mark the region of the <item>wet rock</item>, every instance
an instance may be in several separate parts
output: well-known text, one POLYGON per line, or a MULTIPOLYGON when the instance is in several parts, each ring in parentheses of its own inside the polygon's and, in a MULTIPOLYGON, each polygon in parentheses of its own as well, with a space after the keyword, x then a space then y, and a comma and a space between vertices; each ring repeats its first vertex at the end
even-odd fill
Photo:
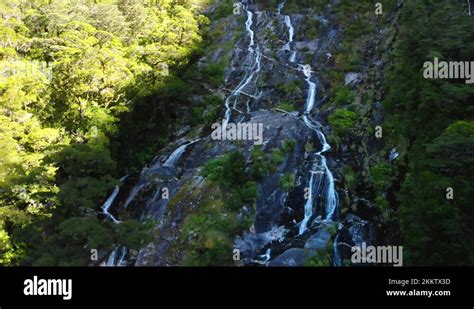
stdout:
POLYGON ((314 40, 316 41, 310 41, 296 42, 295 45, 295 49, 298 50, 302 50, 306 49, 310 51, 315 51, 318 47, 318 40, 314 40))
POLYGON ((327 229, 322 228, 316 233, 311 236, 306 242, 304 247, 308 249, 322 250, 326 249, 328 243, 331 237, 331 235, 327 229))
POLYGON ((383 106, 378 100, 374 105, 375 112, 374 119, 376 123, 376 124, 380 124, 383 122, 384 116, 383 110, 383 106))
POLYGON ((275 227, 266 232, 262 233, 254 233, 244 232, 243 237, 237 237, 234 243, 234 248, 240 250, 241 254, 243 257, 244 263, 248 263, 255 259, 258 254, 264 250, 266 246, 273 242, 279 242, 283 241, 288 231, 282 226, 278 227, 275 227))
POLYGON ((153 264, 153 255, 155 251, 155 245, 154 243, 150 243, 144 248, 139 251, 136 262, 135 263, 136 266, 152 266, 153 264))
POLYGON ((354 204, 352 205, 353 209, 355 204, 356 214, 359 216, 366 219, 371 218, 372 218, 377 215, 378 211, 378 209, 375 203, 367 199, 358 197, 355 197, 353 200, 354 204))
POLYGON ((308 257, 308 253, 306 250, 298 248, 291 248, 286 251, 282 254, 277 257, 273 260, 268 263, 268 266, 302 266, 308 257))
MULTIPOLYGON (((183 137, 184 136, 190 131, 191 127, 192 126, 188 125, 182 128, 176 133, 176 137, 179 138, 183 137)), ((201 96, 200 101, 202 101, 202 97, 201 96)))
MULTIPOLYGON (((298 224, 304 217, 305 189, 308 185, 308 174, 316 149, 321 146, 313 131, 303 124, 301 113, 304 109, 307 90, 301 71, 297 69, 297 65, 288 62, 289 52, 280 52, 284 42, 278 40, 272 41, 262 33, 268 30, 276 38, 284 39, 288 35, 286 26, 273 27, 274 18, 270 12, 255 12, 253 29, 256 35, 255 39, 263 54, 262 67, 257 78, 247 85, 231 113, 234 121, 242 120, 246 122, 260 123, 264 124, 264 143, 261 149, 270 156, 272 149, 281 147, 283 141, 289 139, 295 141, 295 147, 270 174, 257 181, 256 209, 242 208, 239 217, 246 217, 250 214, 255 214, 253 229, 243 233, 234 240, 234 248, 239 249, 243 265, 261 263, 271 266, 302 266, 309 257, 326 248, 331 239, 330 229, 318 220, 312 220, 311 226, 304 235, 298 235, 298 224), (275 107, 283 100, 291 101, 297 112, 285 113, 266 110, 275 107), (295 175, 297 180, 294 188, 288 191, 281 188, 281 177, 287 173, 295 175), (310 142, 315 147, 306 154, 304 146, 310 142), (295 81, 293 89, 278 89, 295 81)), ((146 203, 147 215, 156 219, 159 223, 160 233, 155 242, 140 251, 136 265, 167 265, 179 262, 181 252, 186 252, 187 248, 178 244, 172 249, 181 230, 181 223, 199 204, 199 200, 209 192, 196 190, 196 185, 187 186, 191 179, 196 178, 205 163, 233 151, 239 151, 251 163, 253 141, 215 141, 210 138, 209 127, 201 129, 201 140, 188 149, 176 164, 176 169, 163 169, 160 165, 169 156, 160 156, 146 173, 146 180, 153 183, 153 190, 140 192, 138 196, 141 204, 146 203), (156 178, 160 179, 159 187, 166 185, 169 189, 173 207, 167 207, 167 201, 155 197, 157 191, 156 178)), ((245 71, 251 63, 247 46, 249 38, 244 32, 235 48, 225 49, 227 43, 235 40, 237 32, 243 31, 242 19, 232 16, 222 19, 223 23, 211 25, 211 32, 222 33, 207 53, 199 62, 199 67, 227 59, 231 62, 225 71, 225 93, 236 87, 249 72, 245 71)), ((301 52, 297 56, 298 62, 308 62, 315 70, 319 70, 318 65, 332 61, 339 30, 335 24, 332 29, 327 25, 330 21, 321 20, 320 39, 311 41, 299 35, 291 48, 295 50, 311 51, 311 55, 301 52)), ((345 222, 346 238, 359 240, 364 237, 364 227, 359 219, 345 222)), ((325 99, 319 97, 311 117, 326 124, 326 115, 318 109, 325 99)), ((346 77, 346 85, 353 86, 361 82, 362 74, 351 72, 346 77)), ((341 162, 334 160, 337 155, 328 152, 327 163, 332 172, 340 168, 341 162)), ((305 15, 292 14, 291 18, 296 30, 301 28, 305 15)), ((179 141, 161 151, 167 155, 183 143, 179 141)), ((322 127, 323 134, 330 135, 329 127, 322 127)), ((349 151, 350 142, 343 145, 345 153, 349 151)), ((322 86, 317 96, 323 96, 324 90, 322 86)), ((317 81, 318 77, 315 73, 312 81, 317 81)), ((196 97, 194 101, 199 102, 203 99, 196 97)), ((188 133, 176 133, 180 137, 188 133)), ((336 179, 340 182, 340 176, 336 173, 336 179)), ((251 10, 259 9, 252 4, 251 10)), ((319 215, 315 208, 314 216, 319 215)))
POLYGON ((390 152, 389 156, 389 160, 392 161, 396 160, 399 156, 400 155, 398 151, 397 152, 397 148, 393 148, 390 152))
POLYGON ((142 178, 143 180, 147 180, 149 181, 154 179, 157 180, 166 180, 171 179, 177 176, 177 172, 175 168, 162 166, 155 166, 157 167, 145 168, 142 173, 142 178))
POLYGON ((345 80, 345 85, 350 86, 354 86, 360 82, 361 82, 362 78, 362 77, 359 73, 351 72, 347 74, 346 73, 345 80))
POLYGON ((359 245, 363 242, 370 244, 374 241, 374 233, 372 225, 366 220, 364 220, 357 216, 353 214, 348 214, 345 220, 345 224, 350 237, 349 243, 359 245))

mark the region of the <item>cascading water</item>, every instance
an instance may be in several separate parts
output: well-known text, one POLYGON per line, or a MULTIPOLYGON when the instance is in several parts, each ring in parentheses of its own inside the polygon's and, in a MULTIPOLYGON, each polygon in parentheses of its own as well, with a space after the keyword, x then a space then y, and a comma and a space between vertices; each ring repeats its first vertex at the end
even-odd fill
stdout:
MULTIPOLYGON (((316 104, 318 82, 317 77, 313 75, 310 65, 296 64, 297 52, 292 50, 295 30, 290 16, 284 15, 284 21, 288 31, 287 41, 283 49, 291 53, 291 57, 284 62, 294 63, 294 69, 303 72, 308 87, 305 108, 302 119, 306 126, 315 133, 321 145, 321 149, 312 154, 312 164, 309 174, 309 196, 304 206, 304 218, 299 224, 299 235, 304 234, 307 230, 315 210, 322 209, 325 221, 334 221, 338 205, 338 197, 335 189, 334 178, 328 167, 324 153, 331 148, 321 130, 320 124, 311 118, 311 114, 316 104)), ((232 110, 237 110, 238 105, 247 103, 247 111, 250 112, 249 101, 241 100, 242 95, 256 99, 247 89, 254 89, 254 84, 262 68, 262 62, 263 55, 258 44, 254 30, 255 26, 255 20, 262 22, 260 15, 249 10, 248 6, 245 6, 245 13, 247 18, 245 24, 245 30, 249 41, 245 58, 239 65, 243 68, 242 77, 238 84, 226 99, 225 104, 226 109, 224 122, 226 127, 229 122, 238 120, 232 118, 232 110)), ((118 266, 126 264, 127 249, 121 245, 113 250, 106 261, 107 266, 118 266)), ((196 142, 198 140, 181 145, 175 149, 164 161, 161 166, 166 167, 176 167, 188 146, 196 142)), ((338 249, 339 235, 336 235, 333 246, 334 254, 334 266, 340 266, 341 258, 338 249)), ((273 258, 271 249, 267 248, 266 253, 259 256, 255 262, 265 265, 273 258)), ((125 204, 128 205, 143 188, 143 183, 139 183, 132 190, 125 204)), ((103 208, 106 213, 119 192, 115 190, 104 205, 109 205, 103 208)), ((284 0, 278 7, 278 15, 283 10, 285 3, 284 0)))
MULTIPOLYGON (((176 166, 184 152, 186 151, 187 147, 195 143, 201 139, 196 139, 196 140, 186 143, 180 146, 171 153, 162 165, 163 166, 172 168, 176 166)), ((130 194, 125 202, 124 207, 126 209, 136 196, 141 190, 144 186, 144 184, 140 184, 135 186, 132 190, 130 194)))
POLYGON ((249 52, 252 52, 252 49, 255 43, 254 40, 254 31, 252 30, 253 20, 253 14, 251 11, 247 10, 246 9, 247 18, 246 25, 246 29, 249 35, 250 41, 248 49, 249 52))
POLYGON ((120 189, 118 185, 117 185, 112 193, 103 205, 102 207, 103 213, 115 223, 119 223, 120 221, 117 220, 109 211, 110 208, 118 194, 120 189))
POLYGON ((282 1, 278 6, 277 10, 277 14, 280 15, 281 15, 281 12, 285 5, 285 1, 282 1))
MULTIPOLYGON (((296 51, 292 50, 291 47, 294 39, 294 35, 295 33, 293 25, 291 21, 291 17, 288 15, 283 15, 285 24, 287 26, 288 30, 288 42, 284 45, 283 49, 291 52, 291 57, 290 55, 289 61, 293 63, 296 61, 296 57, 297 55, 296 51)), ((281 12, 285 5, 285 1, 284 1, 279 4, 277 11, 277 14, 281 15, 281 12)))
POLYGON ((287 26, 289 30, 289 39, 285 46, 284 45, 284 49, 290 51, 291 53, 291 57, 290 55, 289 61, 293 63, 296 61, 296 51, 291 50, 291 46, 293 42, 294 36, 294 28, 291 22, 291 19, 289 15, 285 15, 285 23, 287 26))
MULTIPOLYGON (((319 200, 325 207, 325 220, 332 221, 338 206, 338 198, 334 183, 334 178, 327 165, 327 161, 323 154, 331 148, 326 139, 319 126, 314 124, 314 121, 309 117, 314 107, 315 103, 317 85, 313 80, 312 70, 310 64, 302 65, 298 66, 303 73, 308 86, 308 91, 303 119, 306 126, 315 132, 323 148, 314 154, 315 158, 310 171, 309 190, 309 195, 304 207, 304 219, 300 222, 299 233, 301 235, 307 230, 309 221, 313 215, 313 208, 317 205, 319 200)), ((289 30, 289 40, 283 49, 291 50, 291 45, 294 35, 294 28, 292 24, 291 19, 288 15, 284 15, 285 23, 289 30)), ((289 61, 294 63, 297 53, 293 51, 292 56, 289 61)), ((278 8, 279 14, 283 8, 285 2, 283 1, 278 8)))
MULTIPOLYGON (((116 198, 120 190, 120 186, 118 185, 116 185, 112 193, 101 207, 104 214, 109 218, 115 223, 119 223, 122 221, 117 220, 109 211, 109 210, 116 198)), ((129 176, 125 176, 120 179, 120 182, 122 182, 129 176)))
POLYGON ((121 250, 121 255, 117 263, 117 266, 125 266, 126 263, 125 258, 126 255, 128 250, 127 249, 126 247, 122 247, 121 250))
POLYGON ((190 142, 182 145, 179 147, 174 151, 171 154, 166 160, 163 164, 163 166, 168 167, 175 167, 176 163, 178 162, 182 155, 186 150, 187 147, 199 141, 199 139, 197 139, 195 140, 190 142))
MULTIPOLYGON (((246 66, 244 78, 241 81, 237 86, 225 100, 225 106, 226 110, 225 114, 225 118, 223 122, 223 128, 225 129, 227 125, 231 120, 232 116, 232 109, 237 110, 237 106, 239 97, 243 94, 245 89, 251 82, 258 75, 261 70, 261 64, 262 54, 258 45, 255 44, 255 34, 252 28, 254 22, 253 18, 255 13, 251 12, 245 5, 245 10, 247 17, 246 24, 245 22, 246 31, 250 40, 247 50, 248 52, 244 66, 246 66)), ((247 111, 249 108, 247 106, 247 111)))
MULTIPOLYGON (((186 151, 187 147, 199 141, 201 139, 197 139, 192 141, 184 144, 180 146, 171 153, 162 165, 163 166, 172 168, 176 166, 184 152, 186 151)), ((116 247, 109 255, 107 261, 106 266, 124 266, 126 262, 125 259, 127 251, 127 247, 116 247), (117 254, 120 248, 121 252, 120 258, 117 261, 117 254)), ((119 186, 116 186, 112 194, 107 200, 102 207, 104 213, 114 221, 114 223, 121 223, 117 220, 108 211, 115 199, 119 192, 119 186)), ((143 184, 139 184, 134 186, 126 201, 125 200, 124 209, 127 209, 128 205, 132 202, 138 193, 142 190, 145 185, 143 184)), ((125 176, 120 180, 122 181, 129 176, 125 176)), ((142 171, 142 176, 145 171, 142 171)), ((159 190, 156 192, 160 192, 159 190)))
POLYGON ((128 251, 126 247, 116 247, 109 255, 106 264, 104 265, 109 267, 118 266, 126 266, 125 255, 126 257, 127 251, 128 251), (120 254, 120 256, 117 261, 117 254, 120 254))
POLYGON ((306 81, 308 85, 308 93, 305 112, 303 116, 303 120, 306 125, 317 134, 319 140, 323 148, 315 154, 315 159, 312 168, 309 185, 309 197, 305 204, 305 213, 304 218, 300 225, 299 233, 302 234, 306 231, 308 222, 313 214, 313 208, 316 202, 316 197, 320 195, 322 197, 321 201, 325 203, 326 220, 332 220, 338 205, 338 197, 335 188, 333 176, 327 165, 326 159, 322 154, 331 148, 319 127, 314 124, 309 115, 314 107, 316 94, 316 84, 312 80, 312 73, 310 65, 300 65, 306 78, 306 81))
POLYGON ((134 186, 124 205, 124 209, 127 209, 129 205, 144 186, 145 185, 142 184, 134 186))
POLYGON ((112 267, 110 266, 115 266, 115 262, 118 249, 119 248, 115 248, 110 254, 107 260, 106 265, 107 266, 112 267))
MULTIPOLYGON (((116 224, 118 224, 122 222, 118 220, 108 211, 113 204, 116 198, 120 191, 120 186, 116 185, 113 191, 106 201, 103 205, 102 208, 103 213, 109 218, 116 224)), ((117 246, 109 255, 107 261, 105 265, 108 266, 114 266, 116 265, 116 261, 117 255, 119 249, 117 246)), ((122 247, 122 254, 117 265, 119 266, 124 263, 125 256, 127 251, 125 247, 122 247)), ((121 178, 119 182, 123 182, 128 176, 128 175, 121 178)))

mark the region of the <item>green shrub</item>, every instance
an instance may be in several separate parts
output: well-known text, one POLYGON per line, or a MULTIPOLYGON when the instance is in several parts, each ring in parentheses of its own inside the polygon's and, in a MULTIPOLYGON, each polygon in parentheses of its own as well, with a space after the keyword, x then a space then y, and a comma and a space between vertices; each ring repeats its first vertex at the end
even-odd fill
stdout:
POLYGON ((342 103, 351 103, 354 98, 356 94, 355 93, 350 87, 346 86, 340 86, 335 88, 333 92, 334 94, 334 102, 336 105, 340 105, 342 103))
POLYGON ((334 131, 336 135, 341 136, 345 135, 355 126, 357 119, 356 113, 348 110, 342 109, 337 109, 328 117, 328 121, 334 131))
POLYGON ((296 146, 296 141, 292 139, 285 139, 283 142, 282 147, 281 147, 283 152, 286 154, 292 153, 294 150, 296 146))
POLYGON ((288 97, 296 94, 300 92, 301 92, 299 80, 293 80, 293 81, 285 83, 279 84, 277 87, 278 90, 282 92, 283 92, 284 95, 288 97))
POLYGON ((287 191, 295 187, 295 175, 291 173, 285 173, 285 175, 281 178, 280 182, 280 186, 285 190, 287 191))
POLYGON ((219 63, 213 63, 205 66, 200 70, 202 80, 214 86, 218 86, 224 83, 224 76, 225 64, 219 63))
POLYGON ((350 165, 344 165, 343 170, 344 179, 348 189, 354 190, 356 188, 357 180, 357 176, 354 171, 350 165))
POLYGON ((372 167, 370 170, 374 187, 378 192, 382 192, 386 191, 389 187, 393 178, 394 171, 391 165, 387 162, 383 161, 372 167))
POLYGON ((277 167, 284 162, 285 158, 285 154, 284 153, 281 149, 277 148, 273 148, 271 151, 271 158, 272 166, 272 170, 276 170, 277 167))
POLYGON ((295 111, 296 108, 295 108, 294 104, 293 104, 288 101, 282 101, 278 103, 277 107, 287 112, 291 112, 295 111))
POLYGON ((271 164, 268 159, 267 156, 262 150, 260 145, 258 145, 253 148, 252 153, 252 163, 250 169, 250 173, 254 179, 260 179, 268 174, 271 169, 271 164))
POLYGON ((229 16, 233 14, 234 5, 234 1, 232 0, 222 0, 219 6, 216 8, 215 13, 215 19, 218 19, 223 18, 229 16))
POLYGON ((207 125, 214 121, 217 117, 218 113, 223 105, 223 100, 220 96, 216 95, 207 95, 203 97, 203 102, 200 104, 192 108, 191 121, 193 125, 198 125, 200 124, 207 125))
POLYGON ((308 258, 305 262, 304 266, 311 267, 327 267, 332 266, 332 246, 328 243, 327 249, 325 250, 318 251, 314 256, 308 258))

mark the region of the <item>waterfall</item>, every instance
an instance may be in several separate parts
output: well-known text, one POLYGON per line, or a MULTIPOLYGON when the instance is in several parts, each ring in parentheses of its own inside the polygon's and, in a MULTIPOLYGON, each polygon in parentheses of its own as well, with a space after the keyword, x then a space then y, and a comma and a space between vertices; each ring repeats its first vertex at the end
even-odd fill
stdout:
POLYGON ((113 250, 109 255, 106 262, 105 266, 109 267, 118 266, 125 266, 126 264, 125 257, 127 253, 127 248, 125 247, 117 247, 113 249, 113 250), (117 261, 117 254, 120 254, 120 256, 117 261))
MULTIPOLYGON (((171 168, 175 167, 178 162, 185 151, 187 147, 195 143, 201 139, 199 138, 195 140, 184 144, 180 146, 171 153, 162 165, 162 166, 171 168)), ((136 196, 142 189, 145 185, 143 184, 139 184, 135 186, 134 186, 124 205, 124 209, 127 209, 128 205, 133 201, 136 196)))
MULTIPOLYGON (((288 30, 288 37, 289 35, 288 42, 284 45, 283 49, 291 52, 291 55, 289 59, 290 62, 293 63, 296 61, 296 51, 292 50, 291 47, 292 44, 294 39, 294 28, 292 24, 291 19, 289 15, 283 15, 285 24, 287 26, 288 30)), ((285 5, 285 1, 283 1, 278 5, 277 14, 281 15, 281 12, 285 5)))
POLYGON ((268 248, 265 254, 259 256, 259 259, 253 259, 252 262, 255 263, 263 265, 267 265, 271 258, 271 250, 272 249, 268 248))
POLYGON ((122 247, 121 249, 122 253, 117 263, 117 266, 125 266, 126 264, 125 257, 127 253, 127 249, 126 247, 122 247))
MULTIPOLYGON (((109 210, 116 198, 120 190, 120 189, 119 185, 116 185, 112 193, 101 207, 104 214, 109 218, 115 223, 119 223, 122 221, 118 221, 109 211, 109 210)), ((122 177, 119 182, 123 182, 128 176, 129 175, 122 177)))
POLYGON ((289 15, 285 15, 284 19, 285 21, 285 23, 289 30, 289 39, 287 43, 285 44, 284 49, 288 51, 291 51, 292 54, 291 55, 289 61, 293 63, 296 61, 296 51, 290 49, 293 42, 294 36, 294 28, 292 24, 291 19, 289 15))
POLYGON ((133 200, 136 196, 141 190, 144 186, 142 183, 141 185, 137 185, 133 187, 132 191, 128 197, 124 205, 124 209, 127 209, 128 206, 133 200))
MULTIPOLYGON (((232 109, 236 110, 238 102, 240 95, 244 93, 244 90, 250 83, 258 75, 261 70, 261 64, 262 54, 258 45, 256 47, 255 40, 255 34, 252 28, 254 23, 253 16, 254 15, 251 11, 246 9, 247 19, 245 25, 246 31, 250 40, 247 50, 248 52, 244 66, 247 66, 244 77, 241 81, 237 86, 225 100, 225 106, 226 110, 225 114, 225 118, 223 122, 223 129, 227 128, 227 124, 231 121, 232 113, 232 109)), ((248 106, 246 110, 249 110, 248 106)))
POLYGON ((179 159, 186 149, 188 145, 189 144, 184 144, 179 147, 174 151, 171 154, 166 160, 163 164, 163 166, 169 167, 173 167, 175 164, 179 159))
MULTIPOLYGON (((178 162, 185 151, 187 147, 199 141, 200 138, 186 143, 180 146, 171 153, 165 161, 162 166, 169 167, 175 167, 178 162)), ((115 248, 110 254, 107 261, 107 266, 125 266, 125 257, 127 253, 127 248, 123 246, 115 248), (117 255, 120 248, 120 257, 116 263, 117 255)), ((105 213, 116 223, 121 223, 118 221, 107 211, 115 199, 119 191, 119 186, 116 186, 115 190, 104 204, 103 208, 105 213)), ((135 185, 127 198, 124 205, 124 209, 127 209, 128 205, 134 200, 137 195, 145 186, 144 183, 135 185)), ((159 189, 152 200, 154 200, 157 195, 160 191, 159 189)), ((122 181, 129 176, 125 176, 120 180, 122 181)), ((145 168, 141 174, 142 176, 145 172, 145 168)), ((142 214, 140 221, 142 220, 144 214, 142 214)))
MULTIPOLYGON (((304 207, 304 217, 299 226, 299 235, 303 234, 308 228, 309 221, 313 215, 313 207, 319 203, 324 204, 325 216, 325 221, 332 221, 337 210, 338 204, 338 196, 335 187, 333 174, 328 167, 326 157, 322 154, 331 149, 331 148, 320 128, 321 126, 313 121, 310 116, 315 104, 317 86, 313 80, 312 67, 308 64, 297 64, 305 76, 305 80, 308 86, 308 92, 303 117, 303 121, 308 128, 315 132, 321 145, 321 149, 314 154, 314 160, 311 167, 310 173, 308 199, 306 201, 304 207)), ((292 44, 295 32, 290 16, 284 14, 284 20, 288 30, 288 41, 282 49, 291 51, 292 44)), ((341 260, 338 245, 339 234, 337 234, 333 243, 334 257, 334 266, 341 266, 341 260)), ((289 60, 293 64, 296 60, 296 52, 292 50, 292 54, 289 60)), ((284 6, 284 1, 280 3, 277 11, 279 15, 284 6)))
POLYGON ((471 16, 472 14, 471 8, 471 4, 470 0, 467 0, 468 4, 468 15, 471 16))
POLYGON ((316 84, 311 80, 312 76, 311 65, 300 65, 305 76, 308 87, 308 92, 305 112, 303 116, 303 121, 309 128, 315 132, 322 146, 321 150, 315 154, 315 161, 313 162, 309 184, 309 195, 304 207, 304 218, 300 224, 299 235, 303 234, 307 229, 308 222, 313 214, 313 208, 317 201, 317 197, 321 195, 321 200, 325 206, 326 220, 332 220, 338 205, 338 197, 335 188, 333 175, 327 165, 327 161, 323 154, 331 148, 319 127, 314 124, 309 115, 314 107, 316 94, 316 84))
POLYGON ((163 164, 163 166, 168 167, 175 167, 176 163, 178 162, 182 155, 185 151, 188 146, 195 143, 201 139, 197 139, 195 140, 184 144, 179 147, 174 151, 171 154, 165 161, 163 164))
POLYGON ((106 266, 112 267, 110 266, 115 266, 115 261, 118 249, 119 248, 115 248, 110 254, 107 260, 106 266))
POLYGON ((280 15, 281 15, 281 12, 285 5, 285 1, 283 1, 278 5, 277 10, 277 14, 280 15))
POLYGON ((120 189, 118 185, 117 185, 112 193, 103 205, 102 207, 103 213, 115 223, 119 223, 120 221, 117 220, 109 211, 110 208, 118 194, 120 189))
POLYGON ((246 26, 246 30, 249 35, 250 41, 248 48, 248 52, 252 52, 252 49, 255 44, 254 39, 254 31, 252 30, 253 20, 253 14, 251 11, 247 10, 246 9, 247 17, 246 26))

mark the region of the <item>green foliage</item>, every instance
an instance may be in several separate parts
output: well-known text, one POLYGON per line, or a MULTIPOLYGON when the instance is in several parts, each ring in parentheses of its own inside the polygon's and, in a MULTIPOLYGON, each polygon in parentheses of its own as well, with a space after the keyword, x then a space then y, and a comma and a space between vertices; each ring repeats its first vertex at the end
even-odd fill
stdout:
MULTIPOLYGON (((36 249, 25 261, 37 266, 59 265, 60 266, 74 266, 87 265, 90 261, 90 250, 101 248, 107 250, 111 249, 111 244, 113 240, 112 233, 107 226, 102 225, 95 217, 71 217, 58 224, 57 233, 48 237, 36 235, 32 240, 40 241, 40 243, 33 243, 29 245, 36 249)), ((26 233, 37 233, 39 226, 34 229, 28 229, 26 233)), ((27 238, 27 234, 21 236, 27 238)))
POLYGON ((301 93, 300 82, 299 80, 293 80, 293 81, 285 83, 279 84, 277 87, 278 90, 286 97, 290 97, 295 95, 299 93, 301 93))
POLYGON ((284 154, 288 154, 292 153, 295 149, 296 145, 296 140, 290 139, 285 139, 282 144, 282 146, 281 148, 284 154))
POLYGON ((193 107, 192 114, 192 124, 205 124, 210 125, 217 117, 223 105, 223 99, 218 95, 205 95, 202 104, 198 104, 193 107))
POLYGON ((320 29, 321 29, 321 24, 319 20, 311 17, 305 17, 302 24, 304 25, 302 30, 301 28, 301 30, 304 34, 309 40, 315 40, 318 38, 320 29))
POLYGON ((281 187, 286 191, 290 190, 290 189, 294 188, 295 184, 295 175, 291 173, 285 173, 283 177, 281 178, 280 183, 281 187))
POLYGON ((311 267, 328 267, 333 265, 332 257, 333 259, 332 245, 331 241, 328 241, 328 242, 325 249, 319 250, 315 252, 305 261, 304 266, 311 267))
MULTIPOLYGON (((123 166, 133 169, 153 156, 158 146, 167 140, 170 125, 173 121, 169 106, 181 105, 185 108, 192 90, 188 83, 178 77, 202 46, 203 31, 210 21, 197 12, 208 0, 161 1, 146 3, 139 1, 33 1, 19 0, 1 4, 0 40, 5 43, 0 48, 0 193, 0 264, 51 265, 85 265, 90 263, 90 246, 109 248, 115 237, 114 230, 91 217, 124 170, 123 166)), ((117 227, 124 242, 138 249, 138 239, 145 239, 147 225, 130 222, 117 227)), ((215 83, 221 82, 222 68, 216 67, 205 70, 206 78, 215 83)))
MULTIPOLYGON (((188 243, 184 264, 191 266, 228 266, 233 264, 232 256, 233 252, 233 238, 251 225, 251 216, 245 217, 238 215, 241 205, 235 209, 232 200, 241 196, 233 193, 227 198, 223 197, 226 193, 210 182, 205 185, 203 189, 206 193, 205 198, 201 202, 197 212, 190 215, 186 218, 180 237, 188 243)), ((255 185, 248 183, 246 186, 251 187, 255 185)))
POLYGON ((355 190, 357 183, 357 176, 355 172, 350 165, 344 165, 342 171, 342 172, 344 176, 344 180, 347 187, 348 188, 352 190, 355 190))
POLYGON ((255 182, 251 181, 251 177, 247 171, 245 159, 240 152, 232 152, 217 159, 207 162, 200 173, 210 181, 217 182, 222 190, 230 192, 227 205, 232 210, 238 211, 244 204, 253 203, 256 196, 256 186, 255 182))
POLYGON ((245 159, 240 152, 232 152, 217 159, 207 162, 204 166, 200 174, 212 181, 219 181, 219 182, 223 189, 231 189, 234 187, 244 184, 246 179, 245 163, 245 159))
POLYGON ((270 169, 270 163, 266 155, 261 148, 262 147, 258 145, 253 148, 252 153, 252 165, 250 169, 250 172, 255 179, 259 179, 263 177, 267 174, 270 169))
POLYGON ((386 191, 389 187, 394 177, 394 172, 392 167, 388 162, 384 161, 383 161, 370 168, 370 170, 374 187, 377 191, 381 192, 386 191))
POLYGON ((213 63, 215 64, 210 64, 203 67, 200 72, 201 72, 202 80, 214 86, 218 86, 224 83, 224 73, 225 65, 221 63, 213 63))
POLYGON ((296 110, 296 108, 293 103, 283 100, 285 101, 280 101, 277 106, 279 108, 287 112, 292 112, 296 110))
POLYGON ((129 220, 130 221, 125 221, 119 224, 114 225, 116 236, 116 243, 123 245, 129 249, 138 250, 153 240, 153 236, 150 232, 155 227, 155 222, 149 221, 143 223, 129 220))
POLYGON ((215 19, 218 19, 226 17, 233 14, 234 7, 234 3, 236 3, 232 0, 222 0, 217 7, 214 14, 215 14, 215 19))
POLYGON ((271 160, 272 166, 276 167, 283 163, 285 159, 285 155, 283 151, 279 148, 273 148, 271 151, 271 160))
POLYGON ((343 103, 351 103, 355 96, 355 93, 350 87, 346 86, 341 86, 334 89, 334 103, 338 105, 342 104, 343 103))
POLYGON ((474 244, 472 238, 465 236, 473 234, 474 224, 474 215, 471 207, 473 194, 472 179, 472 150, 473 146, 472 113, 473 87, 460 80, 449 79, 437 80, 424 79, 422 66, 425 61, 433 61, 434 57, 457 61, 470 58, 474 52, 472 25, 473 21, 460 4, 452 1, 404 2, 398 35, 400 39, 395 47, 395 54, 398 60, 391 69, 386 79, 387 98, 383 101, 388 117, 385 125, 394 128, 392 134, 401 136, 411 141, 406 157, 407 174, 402 180, 402 189, 397 195, 397 200, 400 204, 399 219, 407 263, 411 265, 472 265, 474 261, 474 244), (446 198, 446 188, 454 188, 454 199, 450 200, 446 198))
POLYGON ((343 109, 337 109, 328 117, 328 121, 337 136, 344 136, 355 126, 357 119, 356 113, 349 110, 343 109))
POLYGON ((270 154, 263 152, 260 145, 255 146, 252 151, 252 163, 249 169, 250 173, 254 179, 260 179, 268 175, 276 172, 281 164, 283 163, 288 152, 292 147, 293 141, 285 140, 281 148, 272 148, 270 154))

